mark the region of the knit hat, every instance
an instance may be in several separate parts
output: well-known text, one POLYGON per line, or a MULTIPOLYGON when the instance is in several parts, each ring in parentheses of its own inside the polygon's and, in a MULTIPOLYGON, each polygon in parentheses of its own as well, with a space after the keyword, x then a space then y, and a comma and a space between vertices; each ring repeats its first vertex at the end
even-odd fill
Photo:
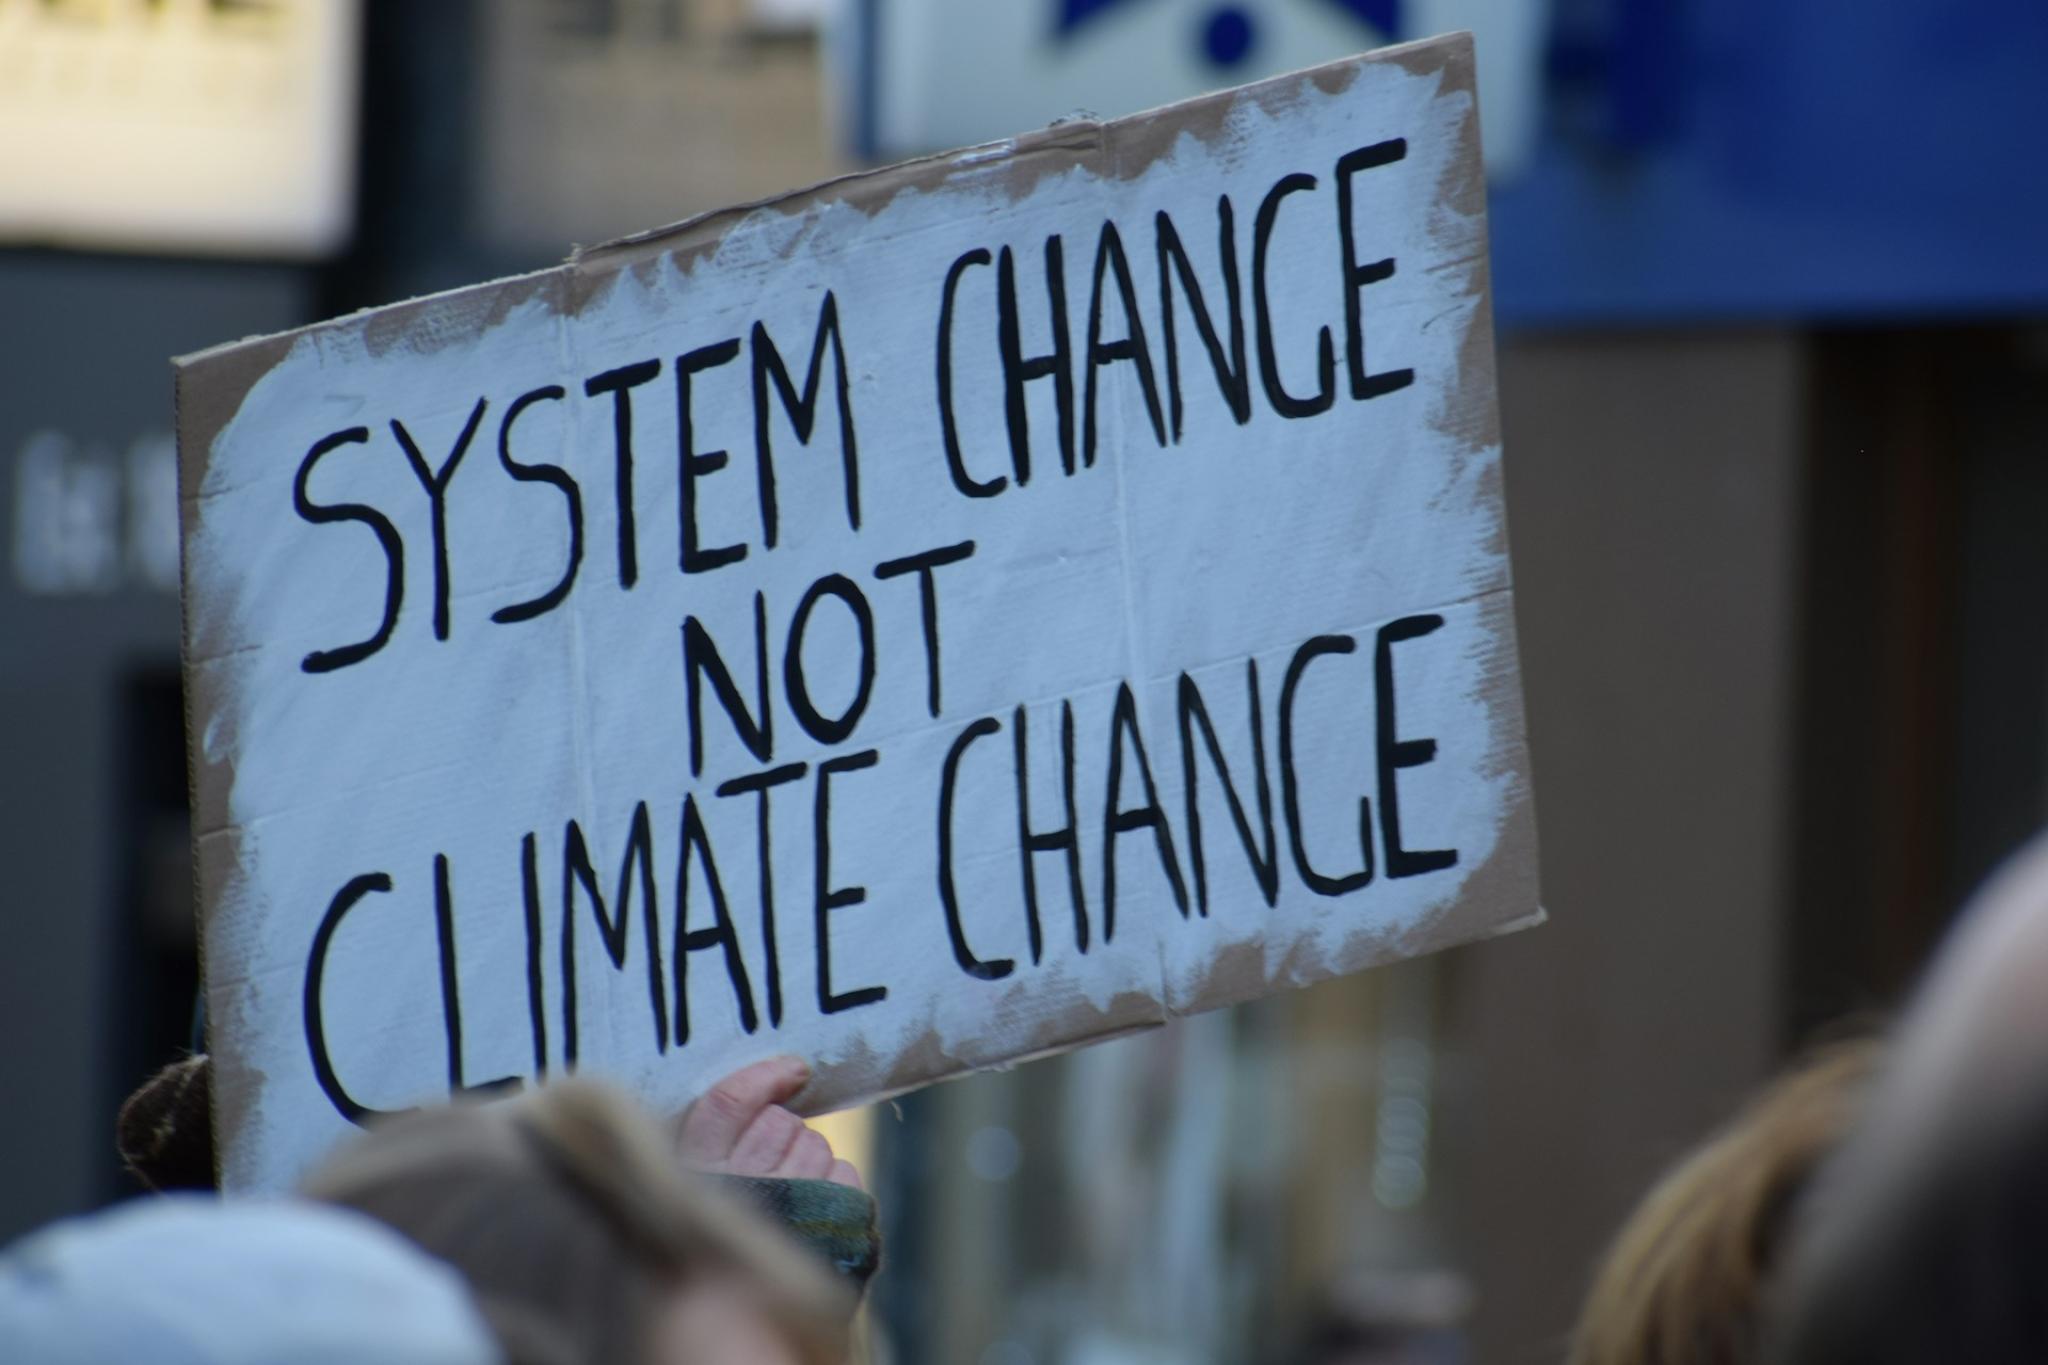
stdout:
POLYGON ((153 1365, 358 1365, 369 1360, 397 1365, 498 1365, 499 1352, 457 1275, 381 1225, 351 1211, 295 1201, 230 1201, 174 1194, 51 1225, 0 1253, 0 1359, 15 1365, 85 1365, 89 1362, 146 1361, 153 1365))
POLYGON ((208 1054, 198 1052, 165 1067, 136 1090, 122 1105, 116 1120, 116 1146, 129 1170, 146 1188, 166 1192, 180 1189, 209 1190, 215 1187, 216 1177, 211 1108, 212 1063, 208 1054))

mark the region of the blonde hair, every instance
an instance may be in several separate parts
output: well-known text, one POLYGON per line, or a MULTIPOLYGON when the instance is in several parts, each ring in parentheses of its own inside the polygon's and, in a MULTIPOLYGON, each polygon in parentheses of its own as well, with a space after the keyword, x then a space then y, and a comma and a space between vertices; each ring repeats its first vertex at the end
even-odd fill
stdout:
POLYGON ((797 1244, 705 1182, 682 1174, 656 1123, 620 1093, 589 1081, 568 1080, 499 1103, 444 1106, 395 1118, 341 1151, 309 1177, 302 1188, 311 1197, 357 1209, 390 1225, 462 1273, 514 1365, 624 1365, 646 1359, 654 1316, 678 1286, 701 1275, 730 1278, 756 1297, 766 1319, 785 1335, 806 1365, 844 1361, 853 1297, 797 1244))
POLYGON ((1882 1051, 1876 1040, 1865 1038, 1830 1045, 1779 1077, 1734 1120, 1666 1174, 1631 1214, 1600 1263, 1572 1339, 1570 1365, 1746 1365, 1757 1358, 1760 1327, 1775 1270, 1785 1248, 1792 1210, 1817 1165, 1834 1151, 1854 1120, 1882 1051))

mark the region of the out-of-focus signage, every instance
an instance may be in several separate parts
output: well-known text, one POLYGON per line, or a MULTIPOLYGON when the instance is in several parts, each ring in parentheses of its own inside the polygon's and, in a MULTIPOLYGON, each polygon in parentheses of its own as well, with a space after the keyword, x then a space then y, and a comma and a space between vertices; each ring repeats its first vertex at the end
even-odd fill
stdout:
POLYGON ((1768 0, 1612 0, 1558 6, 1549 119, 1531 173, 1499 186, 1493 200, 1497 300, 1505 322, 1530 326, 1629 326, 1833 319, 1857 322, 1992 316, 2036 318, 2048 312, 2048 255, 2041 242, 2048 206, 2048 90, 2041 59, 2048 50, 2048 5, 2038 0, 1975 0, 1961 7, 1916 0, 1861 0, 1851 9, 1768 0))
POLYGON ((823 179, 845 167, 832 152, 818 48, 800 4, 748 5, 739 0, 494 0, 478 9, 486 58, 480 95, 479 233, 493 246, 556 261, 570 244, 599 241, 823 179))
POLYGON ((1455 30, 1475 32, 1489 175, 1512 175, 1525 161, 1535 137, 1548 0, 1065 0, 849 0, 837 33, 844 58, 842 113, 857 148, 870 157, 895 157, 988 140, 1067 117, 1122 115, 1387 43, 1455 30))
POLYGON ((103 447, 82 445, 63 432, 45 428, 29 434, 15 455, 11 555, 14 583, 24 593, 42 596, 98 596, 130 587, 175 595, 178 587, 178 562, 174 444, 168 430, 137 438, 119 455, 103 447))
POLYGON ((748 11, 754 22, 766 29, 785 32, 814 31, 838 11, 842 0, 749 0, 748 11))
POLYGON ((357 0, 0 0, 0 240, 135 250, 312 257, 341 246, 350 228, 358 32, 357 0))
POLYGON ((579 253, 563 266, 194 355, 177 368, 187 677, 218 1125, 231 1186, 279 1187, 376 1112, 577 1070, 608 1074, 671 1109, 742 1061, 796 1051, 818 1066, 805 1106, 830 1109, 1540 920, 1504 514, 1472 48, 1461 36, 1385 50, 1120 122, 1082 124, 863 175, 579 253))

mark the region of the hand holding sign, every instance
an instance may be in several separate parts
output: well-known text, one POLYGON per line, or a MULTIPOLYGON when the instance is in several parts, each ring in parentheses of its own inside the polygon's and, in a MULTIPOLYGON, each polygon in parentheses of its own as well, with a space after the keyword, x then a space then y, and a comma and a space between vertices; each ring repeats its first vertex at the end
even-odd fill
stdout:
POLYGON ((849 1161, 836 1158, 828 1140, 784 1106, 811 1080, 811 1068, 800 1059, 786 1056, 760 1061, 724 1077, 690 1105, 677 1126, 677 1151, 687 1166, 711 1174, 827 1180, 856 1189, 863 1188, 861 1177, 849 1161))

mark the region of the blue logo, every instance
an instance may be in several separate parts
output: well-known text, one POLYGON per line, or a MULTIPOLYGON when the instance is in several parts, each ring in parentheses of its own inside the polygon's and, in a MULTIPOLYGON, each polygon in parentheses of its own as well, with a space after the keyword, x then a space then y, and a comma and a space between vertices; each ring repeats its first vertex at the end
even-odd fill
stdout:
MULTIPOLYGON (((1225 3, 1212 8, 1199 23, 1197 38, 1205 59, 1217 68, 1227 70, 1247 62, 1257 49, 1259 33, 1256 15, 1242 5, 1225 3)), ((1071 40, 1077 32, 1105 12, 1126 8, 1143 0, 1056 0, 1054 33, 1056 40, 1071 40)), ((1310 0, 1338 8, 1377 31, 1383 38, 1392 39, 1399 35, 1401 0, 1310 0)))

